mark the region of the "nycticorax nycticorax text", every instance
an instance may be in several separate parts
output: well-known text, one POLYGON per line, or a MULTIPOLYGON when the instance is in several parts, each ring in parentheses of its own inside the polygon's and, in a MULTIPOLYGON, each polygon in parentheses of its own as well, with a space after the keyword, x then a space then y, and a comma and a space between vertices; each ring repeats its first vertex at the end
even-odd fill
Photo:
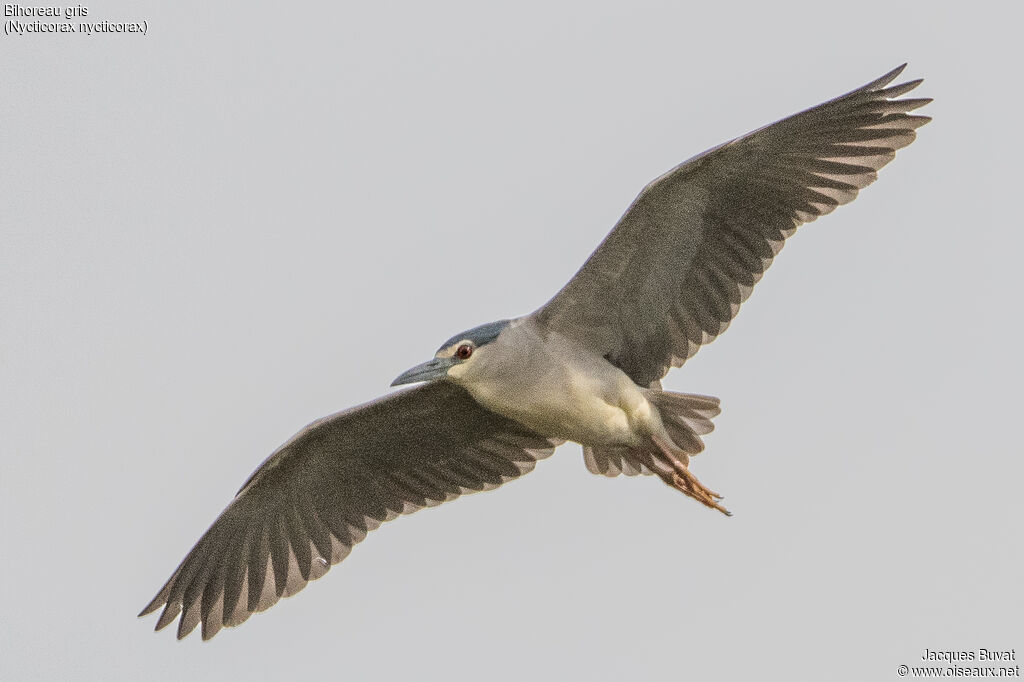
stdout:
POLYGON ((383 521, 475 491, 491 489, 525 473, 566 439, 582 444, 587 469, 600 475, 652 474, 706 506, 724 512, 718 498, 688 470, 689 456, 701 451, 719 404, 716 398, 663 391, 659 380, 723 331, 794 229, 852 200, 930 118, 907 114, 931 100, 898 98, 918 86, 920 80, 889 87, 903 66, 859 89, 727 143, 683 163, 648 185, 581 269, 556 296, 532 314, 477 327, 446 340, 432 359, 400 375, 392 384, 426 383, 314 422, 282 446, 257 469, 140 615, 164 608, 155 628, 162 629, 179 617, 178 638, 186 636, 201 622, 204 640, 295 593, 323 574, 383 521))

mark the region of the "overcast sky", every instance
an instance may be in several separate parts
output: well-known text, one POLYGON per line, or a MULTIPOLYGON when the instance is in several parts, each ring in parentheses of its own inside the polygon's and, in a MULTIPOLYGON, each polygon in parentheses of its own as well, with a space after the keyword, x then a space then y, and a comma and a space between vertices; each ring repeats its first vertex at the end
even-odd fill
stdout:
POLYGON ((147 34, 0 35, 0 677, 6 680, 287 679, 886 680, 930 650, 1024 648, 1021 405, 1021 219, 1011 207, 1021 190, 1019 21, 1003 3, 885 3, 695 3, 481 2, 268 4, 105 2, 88 5, 88 21, 146 21, 147 34), (383 394, 391 380, 460 329, 534 310, 572 275, 646 182, 708 147, 862 85, 906 60, 934 119, 854 203, 798 231, 724 336, 667 379, 668 388, 720 396, 724 410, 693 470, 736 515, 726 519, 652 479, 603 479, 586 472, 578 446, 569 443, 520 482, 389 523, 302 594, 203 645, 197 634, 182 642, 135 617, 263 457, 311 420, 383 394))

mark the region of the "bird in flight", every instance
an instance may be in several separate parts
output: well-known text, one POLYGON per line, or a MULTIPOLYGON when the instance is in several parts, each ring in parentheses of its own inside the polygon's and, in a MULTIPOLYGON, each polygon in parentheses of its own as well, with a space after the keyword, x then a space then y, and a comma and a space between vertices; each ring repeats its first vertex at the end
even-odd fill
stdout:
POLYGON ((401 374, 391 385, 424 383, 313 422, 274 452, 251 476, 139 616, 163 609, 155 626, 158 631, 178 618, 177 637, 182 639, 201 624, 204 640, 293 594, 328 571, 381 522, 473 492, 495 488, 526 473, 567 439, 582 445, 587 469, 606 476, 650 474, 709 508, 728 514, 720 498, 690 472, 689 457, 700 452, 720 406, 717 398, 661 390, 660 379, 722 333, 795 228, 853 200, 930 118, 909 113, 932 100, 901 97, 919 85, 921 79, 891 86, 905 64, 863 87, 726 143, 682 163, 647 185, 576 275, 547 303, 530 315, 486 324, 452 336, 431 359, 401 374))

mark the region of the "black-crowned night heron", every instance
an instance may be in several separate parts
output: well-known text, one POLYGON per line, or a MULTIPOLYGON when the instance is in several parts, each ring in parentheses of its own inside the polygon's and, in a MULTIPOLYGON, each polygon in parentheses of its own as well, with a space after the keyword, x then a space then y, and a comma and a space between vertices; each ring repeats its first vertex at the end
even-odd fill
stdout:
POLYGON ((204 640, 295 593, 323 574, 383 521, 475 491, 491 489, 525 473, 566 439, 582 444, 588 470, 605 475, 652 474, 700 503, 728 514, 689 470, 689 456, 700 452, 720 404, 716 398, 661 391, 660 378, 722 332, 794 229, 852 200, 930 118, 907 114, 931 100, 900 98, 922 81, 887 87, 903 70, 902 66, 859 89, 696 156, 649 184, 582 268, 556 296, 533 314, 476 327, 446 340, 432 359, 400 375, 392 385, 427 382, 312 423, 280 448, 259 467, 140 615, 164 608, 155 628, 162 629, 180 615, 179 639, 201 623, 204 640))

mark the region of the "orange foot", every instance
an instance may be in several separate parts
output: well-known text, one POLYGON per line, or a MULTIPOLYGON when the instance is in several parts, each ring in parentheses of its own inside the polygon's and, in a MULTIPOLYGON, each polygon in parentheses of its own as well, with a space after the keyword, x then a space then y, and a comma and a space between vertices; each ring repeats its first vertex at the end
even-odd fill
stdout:
POLYGON ((652 437, 652 441, 658 448, 663 456, 665 461, 671 465, 672 470, 658 474, 667 484, 709 507, 717 510, 728 516, 733 515, 716 501, 723 497, 705 486, 687 468, 688 455, 676 447, 670 442, 658 437, 652 437))
POLYGON ((731 516, 731 513, 717 502, 723 497, 705 486, 685 467, 678 467, 675 471, 662 477, 667 484, 710 508, 716 509, 727 516, 731 516))

